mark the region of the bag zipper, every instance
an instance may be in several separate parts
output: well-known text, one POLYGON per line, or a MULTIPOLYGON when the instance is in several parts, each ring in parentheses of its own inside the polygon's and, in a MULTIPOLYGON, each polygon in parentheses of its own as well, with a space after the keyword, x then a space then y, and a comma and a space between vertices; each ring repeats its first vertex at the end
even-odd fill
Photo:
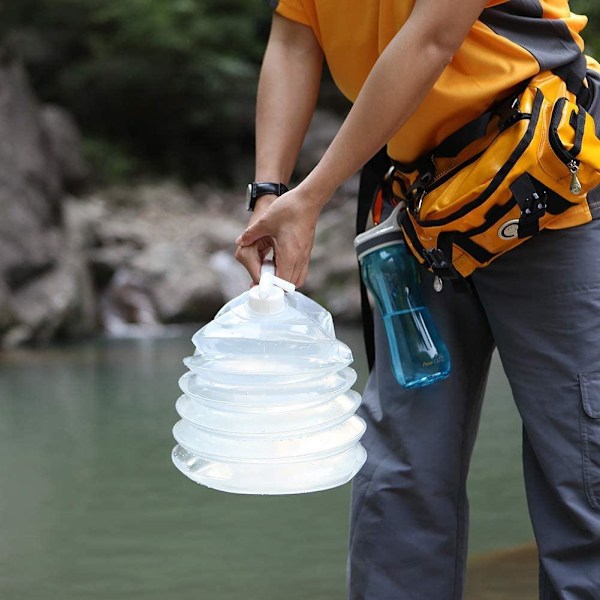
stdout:
POLYGON ((434 190, 445 183, 448 180, 454 176, 457 172, 473 163, 478 159, 484 154, 485 150, 478 153, 456 166, 449 170, 444 171, 434 178, 433 182, 426 189, 426 194, 434 190))
MULTIPOLYGON (((462 217, 485 202, 496 190, 519 159, 523 154, 533 139, 535 128, 539 119, 541 107, 544 97, 542 92, 538 90, 535 97, 531 113, 528 128, 510 157, 494 177, 485 191, 472 201, 464 205, 452 215, 444 218, 424 221, 416 217, 417 223, 423 227, 432 227, 444 225, 452 222, 462 217)), ((434 188, 431 187, 421 196, 419 204, 420 205, 426 193, 434 188)), ((436 187, 441 185, 440 180, 436 182, 436 187)), ((469 160, 475 160, 474 156, 473 158, 469 160)), ((465 166, 464 162, 461 166, 465 166)))
POLYGON ((434 190, 453 177, 456 173, 474 162, 483 155, 485 151, 481 151, 460 164, 437 175, 429 186, 425 187, 418 198, 417 202, 413 211, 415 217, 420 223, 419 218, 420 212, 425 196, 429 193, 434 190))
MULTIPOLYGON (((571 174, 570 192, 575 195, 581 194, 582 187, 578 175, 580 165, 580 161, 576 159, 581 149, 581 145, 583 137, 583 128, 578 125, 575 129, 575 138, 573 148, 578 149, 575 153, 567 151, 562 143, 558 134, 558 128, 564 107, 566 102, 566 98, 560 98, 555 104, 551 118, 549 134, 549 139, 551 147, 556 155, 567 167, 571 174)), ((578 124, 580 120, 580 116, 578 114, 578 124)), ((580 111, 584 109, 579 107, 580 111)))

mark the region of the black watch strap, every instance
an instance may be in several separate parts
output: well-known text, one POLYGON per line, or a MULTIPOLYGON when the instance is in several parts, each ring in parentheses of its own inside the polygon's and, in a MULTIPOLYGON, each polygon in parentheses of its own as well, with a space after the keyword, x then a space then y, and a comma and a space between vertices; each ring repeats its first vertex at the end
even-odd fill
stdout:
POLYGON ((266 182, 253 182, 248 184, 247 193, 247 211, 253 211, 258 198, 264 195, 275 195, 280 196, 287 192, 288 190, 287 186, 282 183, 266 182))

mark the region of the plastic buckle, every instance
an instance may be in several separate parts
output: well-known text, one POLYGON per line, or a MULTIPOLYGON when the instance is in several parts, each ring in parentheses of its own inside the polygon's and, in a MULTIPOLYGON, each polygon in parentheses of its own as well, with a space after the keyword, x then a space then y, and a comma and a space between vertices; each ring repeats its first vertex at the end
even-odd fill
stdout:
POLYGON ((524 115, 519 108, 519 96, 511 98, 497 109, 496 113, 498 114, 499 120, 498 127, 500 131, 503 131, 515 123, 522 119, 524 115))
POLYGON ((520 203, 521 209, 521 216, 519 220, 518 231, 518 238, 524 238, 529 237, 539 232, 539 221, 546 212, 547 206, 547 191, 544 190, 541 195, 536 191, 520 203))
POLYGON ((444 279, 455 279, 460 277, 460 275, 452 265, 452 262, 447 257, 443 251, 437 248, 433 248, 429 250, 423 249, 422 255, 429 269, 436 275, 444 279))

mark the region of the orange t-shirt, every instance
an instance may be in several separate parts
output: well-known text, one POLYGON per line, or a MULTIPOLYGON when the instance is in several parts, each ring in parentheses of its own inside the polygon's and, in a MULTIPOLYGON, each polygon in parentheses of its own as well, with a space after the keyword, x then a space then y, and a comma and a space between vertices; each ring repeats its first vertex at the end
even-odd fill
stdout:
MULTIPOLYGON (((580 34, 588 18, 571 13, 567 0, 496 0, 490 2, 432 89, 418 108, 388 144, 388 152, 392 158, 401 162, 411 162, 482 112, 516 85, 543 70, 551 69, 573 61, 584 47, 580 34)), ((329 68, 338 87, 349 100, 354 101, 378 57, 409 17, 416 0, 348 0, 335 2, 331 0, 280 0, 276 10, 280 15, 311 27, 323 49, 329 68)))

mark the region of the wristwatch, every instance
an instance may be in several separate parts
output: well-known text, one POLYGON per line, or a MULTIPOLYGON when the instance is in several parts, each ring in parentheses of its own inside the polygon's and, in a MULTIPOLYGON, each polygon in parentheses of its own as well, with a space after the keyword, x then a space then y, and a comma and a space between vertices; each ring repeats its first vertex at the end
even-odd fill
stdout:
POLYGON ((253 182, 248 184, 247 189, 247 211, 253 211, 257 200, 260 196, 267 195, 273 195, 280 196, 287 192, 288 190, 287 186, 282 183, 264 182, 253 182))

